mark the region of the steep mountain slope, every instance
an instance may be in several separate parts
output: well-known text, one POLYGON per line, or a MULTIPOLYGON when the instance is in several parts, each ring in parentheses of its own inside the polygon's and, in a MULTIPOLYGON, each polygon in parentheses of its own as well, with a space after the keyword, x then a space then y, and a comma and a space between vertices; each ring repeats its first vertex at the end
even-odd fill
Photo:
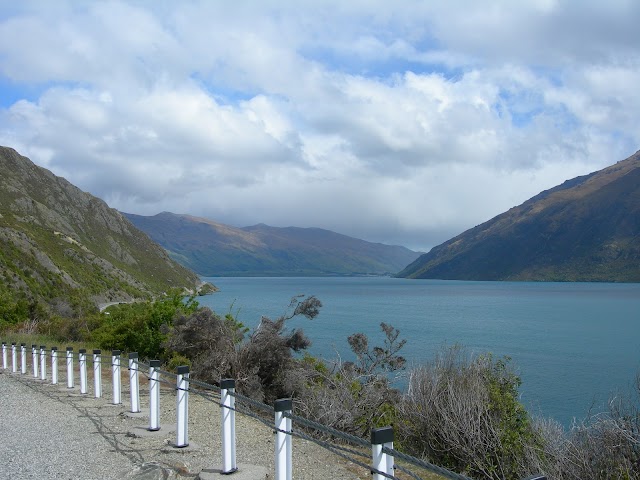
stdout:
POLYGON ((398 276, 414 278, 485 280, 584 281, 640 282, 640 151, 631 157, 603 170, 569 180, 554 188, 543 192, 520 205, 436 247, 405 268, 398 276))
POLYGON ((11 148, 0 146, 0 293, 16 295, 47 305, 62 314, 72 314, 76 306, 155 295, 172 287, 194 288, 199 280, 196 275, 170 259, 164 250, 136 228, 117 211, 108 207, 102 200, 82 191, 65 180, 34 164, 11 148))
POLYGON ((330 275, 384 274, 395 273, 420 254, 401 247, 367 242, 326 230, 315 228, 280 228, 258 225, 242 228, 232 227, 201 218, 165 212, 151 217, 126 214, 130 221, 166 249, 175 260, 205 276, 262 275, 266 276, 297 275, 303 276, 330 275))

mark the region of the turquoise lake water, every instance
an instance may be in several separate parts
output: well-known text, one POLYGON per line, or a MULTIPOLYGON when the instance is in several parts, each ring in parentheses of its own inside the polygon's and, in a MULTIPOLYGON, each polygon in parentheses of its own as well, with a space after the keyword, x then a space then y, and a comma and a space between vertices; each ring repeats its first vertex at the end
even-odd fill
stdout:
POLYGON ((291 297, 298 294, 315 295, 324 303, 320 315, 313 321, 301 318, 290 321, 291 327, 302 328, 312 341, 311 353, 329 359, 336 358, 336 351, 346 360, 351 359, 346 337, 359 331, 369 335, 371 346, 383 342, 379 322, 389 323, 400 330, 407 343, 402 352, 410 365, 427 361, 445 345, 462 344, 475 353, 491 352, 495 355, 508 355, 522 379, 522 400, 532 413, 554 418, 568 427, 573 417, 582 418, 590 408, 601 412, 611 393, 629 392, 640 365, 640 284, 475 282, 397 279, 382 277, 275 278, 204 278, 222 289, 214 295, 198 298, 199 302, 222 314, 232 310, 249 327, 256 327, 262 315, 274 318, 284 313, 291 297))

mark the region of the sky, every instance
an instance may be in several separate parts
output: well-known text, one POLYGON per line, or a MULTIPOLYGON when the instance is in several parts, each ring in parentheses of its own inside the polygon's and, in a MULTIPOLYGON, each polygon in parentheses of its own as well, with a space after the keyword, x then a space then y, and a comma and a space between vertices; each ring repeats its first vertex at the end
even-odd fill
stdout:
POLYGON ((567 179, 597 171, 640 150, 640 3, 636 0, 473 0, 179 1, 22 1, 0 0, 0 142, 122 211, 148 216, 165 211, 195 215, 238 227, 264 223, 274 226, 320 227, 369 241, 403 245, 423 252, 567 179))

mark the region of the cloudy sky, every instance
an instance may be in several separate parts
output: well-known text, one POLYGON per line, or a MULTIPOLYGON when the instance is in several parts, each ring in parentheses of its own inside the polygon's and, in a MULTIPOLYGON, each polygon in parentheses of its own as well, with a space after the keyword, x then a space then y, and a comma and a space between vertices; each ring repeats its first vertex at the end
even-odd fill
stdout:
POLYGON ((636 0, 473 0, 179 1, 0 1, 0 141, 123 211, 151 216, 162 211, 193 214, 240 227, 263 222, 275 226, 321 227, 364 239, 426 250, 562 181, 603 168, 640 150, 640 3, 636 0))

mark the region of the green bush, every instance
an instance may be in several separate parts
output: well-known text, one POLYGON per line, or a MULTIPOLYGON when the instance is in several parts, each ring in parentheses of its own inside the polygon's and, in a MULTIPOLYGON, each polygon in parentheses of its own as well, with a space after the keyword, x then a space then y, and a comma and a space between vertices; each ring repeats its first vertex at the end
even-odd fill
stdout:
POLYGON ((184 302, 182 291, 177 290, 155 301, 118 305, 111 307, 102 314, 102 325, 93 332, 93 338, 103 349, 118 349, 128 352, 137 351, 142 358, 166 359, 168 356, 165 350, 165 344, 172 324, 175 317, 180 314, 193 312, 199 307, 192 296, 184 302))

